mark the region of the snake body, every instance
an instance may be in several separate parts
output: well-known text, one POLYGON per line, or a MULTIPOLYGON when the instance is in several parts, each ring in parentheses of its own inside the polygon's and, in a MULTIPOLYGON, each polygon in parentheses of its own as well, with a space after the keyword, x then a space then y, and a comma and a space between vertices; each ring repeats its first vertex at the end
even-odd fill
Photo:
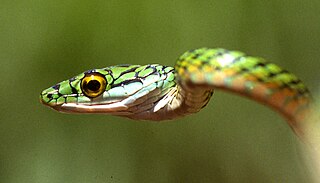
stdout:
POLYGON ((309 91, 305 85, 293 74, 272 63, 268 62, 261 58, 248 56, 241 52, 222 49, 201 48, 185 52, 177 61, 175 67, 163 66, 158 64, 138 65, 120 65, 86 71, 70 79, 61 82, 41 92, 40 97, 41 102, 61 112, 74 113, 103 113, 127 117, 139 120, 163 120, 172 119, 197 112, 207 105, 215 89, 223 89, 249 98, 271 107, 284 116, 292 129, 297 133, 301 133, 301 125, 308 113, 312 99, 309 91))

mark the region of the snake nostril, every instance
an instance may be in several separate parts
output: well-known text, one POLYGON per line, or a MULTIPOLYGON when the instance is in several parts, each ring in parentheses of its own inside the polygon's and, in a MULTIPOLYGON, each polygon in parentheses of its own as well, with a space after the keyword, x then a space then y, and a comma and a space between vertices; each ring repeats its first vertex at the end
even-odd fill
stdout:
POLYGON ((47 98, 51 98, 50 99, 52 98, 52 94, 47 94, 47 98))

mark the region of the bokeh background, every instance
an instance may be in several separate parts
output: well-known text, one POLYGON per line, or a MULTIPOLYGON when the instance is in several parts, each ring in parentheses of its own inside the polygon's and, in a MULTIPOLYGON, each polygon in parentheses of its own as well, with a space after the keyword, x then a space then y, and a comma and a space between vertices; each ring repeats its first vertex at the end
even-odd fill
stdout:
POLYGON ((305 161, 304 147, 279 115, 264 106, 240 97, 218 91, 208 106, 199 113, 185 118, 163 123, 147 122, 138 122, 127 119, 105 115, 72 115, 55 112, 39 103, 39 93, 44 89, 58 82, 69 78, 85 70, 123 63, 134 64, 160 63, 166 65, 173 65, 177 57, 187 50, 200 47, 220 47, 244 51, 249 54, 263 57, 295 73, 307 84, 313 93, 319 92, 320 15, 320 0, 314 0, 264 0, 260 1, 248 0, 201 1, 187 0, 137 0, 133 1, 105 0, 45 0, 0 0, 0 76, 1 80, 0 131, 0 183, 50 183, 73 182, 77 183, 168 182, 213 182, 240 183, 257 182, 261 183, 286 182, 291 183, 312 182, 311 177, 314 172, 305 161))

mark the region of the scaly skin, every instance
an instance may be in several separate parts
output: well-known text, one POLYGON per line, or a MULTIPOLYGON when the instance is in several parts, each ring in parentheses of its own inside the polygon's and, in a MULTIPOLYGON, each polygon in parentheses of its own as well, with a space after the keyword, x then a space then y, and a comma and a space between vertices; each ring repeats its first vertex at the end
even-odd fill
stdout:
POLYGON ((137 65, 122 65, 90 70, 68 80, 59 83, 43 91, 40 96, 41 102, 59 111, 70 113, 103 113, 143 120, 167 120, 197 112, 207 104, 215 89, 222 89, 242 95, 271 107, 284 116, 292 128, 298 135, 303 134, 301 124, 308 113, 311 100, 311 96, 305 85, 294 75, 274 64, 259 58, 248 56, 241 52, 218 49, 201 48, 184 53, 178 60, 174 68, 153 64, 143 66, 137 65))

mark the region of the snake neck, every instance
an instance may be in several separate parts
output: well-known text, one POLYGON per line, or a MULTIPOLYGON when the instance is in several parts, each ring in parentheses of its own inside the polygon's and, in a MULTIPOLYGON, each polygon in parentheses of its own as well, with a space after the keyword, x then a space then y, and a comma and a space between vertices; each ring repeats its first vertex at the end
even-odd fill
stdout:
POLYGON ((180 83, 180 84, 176 86, 177 90, 176 96, 174 97, 172 101, 177 103, 180 105, 173 106, 169 106, 171 107, 169 111, 170 111, 175 115, 178 117, 187 115, 198 112, 199 111, 207 105, 210 99, 213 94, 213 89, 205 86, 200 85, 196 85, 185 83, 180 83))
POLYGON ((184 84, 176 84, 176 85, 168 89, 160 100, 159 100, 150 108, 142 112, 136 113, 126 116, 132 119, 138 119, 158 121, 164 120, 168 120, 177 118, 185 116, 197 112, 207 105, 213 93, 213 90, 206 87, 200 85, 184 84))

